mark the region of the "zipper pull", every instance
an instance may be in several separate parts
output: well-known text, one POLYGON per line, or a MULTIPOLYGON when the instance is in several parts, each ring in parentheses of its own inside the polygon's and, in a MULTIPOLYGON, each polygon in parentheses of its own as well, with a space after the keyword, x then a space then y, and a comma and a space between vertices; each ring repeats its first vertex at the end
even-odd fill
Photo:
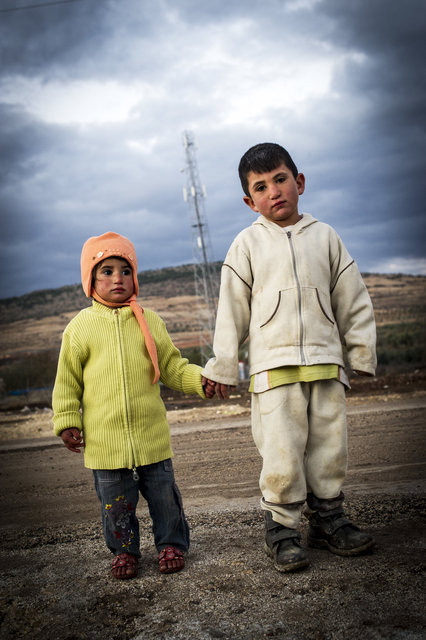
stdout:
POLYGON ((135 482, 138 482, 139 480, 139 476, 135 467, 134 465, 132 468, 133 474, 133 478, 135 482))

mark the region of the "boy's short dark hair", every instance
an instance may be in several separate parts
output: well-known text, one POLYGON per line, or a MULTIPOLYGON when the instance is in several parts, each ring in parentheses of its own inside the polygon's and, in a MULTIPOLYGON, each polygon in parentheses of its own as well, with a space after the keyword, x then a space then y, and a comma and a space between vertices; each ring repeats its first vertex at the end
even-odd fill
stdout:
POLYGON ((247 177, 250 172, 259 173, 269 172, 273 170, 283 163, 288 167, 296 179, 298 172, 297 168, 288 151, 280 145, 275 143, 260 143, 250 148, 242 157, 239 164, 238 170, 242 188, 244 192, 247 196, 251 197, 248 188, 248 182, 247 177))

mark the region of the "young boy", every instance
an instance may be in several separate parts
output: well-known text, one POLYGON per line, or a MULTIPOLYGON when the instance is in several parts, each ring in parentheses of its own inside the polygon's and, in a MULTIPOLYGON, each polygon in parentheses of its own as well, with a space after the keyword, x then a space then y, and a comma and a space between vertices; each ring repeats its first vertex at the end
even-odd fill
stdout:
POLYGON ((142 309, 135 300, 138 293, 137 260, 133 244, 126 237, 111 232, 88 239, 83 248, 81 258, 82 285, 87 297, 93 297, 93 305, 82 311, 69 323, 64 332, 53 394, 54 430, 70 451, 77 452, 84 446, 85 466, 93 470, 96 491, 102 506, 103 531, 107 546, 115 556, 112 565, 113 576, 121 580, 137 576, 139 552, 139 526, 136 512, 139 490, 147 501, 153 524, 154 539, 158 551, 159 568, 162 573, 172 573, 184 567, 184 553, 189 548, 189 531, 179 491, 174 479, 169 429, 165 407, 160 396, 159 379, 168 386, 186 393, 197 393, 202 397, 214 395, 214 389, 206 385, 204 395, 200 367, 188 363, 173 344, 161 318, 152 311, 142 309))
POLYGON ((252 400, 252 430, 255 443, 264 461, 260 479, 266 532, 266 550, 279 571, 292 571, 309 565, 298 530, 303 504, 307 501, 310 523, 307 543, 313 547, 323 547, 338 555, 353 556, 369 550, 374 544, 372 537, 351 524, 344 514, 342 487, 347 467, 347 446, 344 385, 349 386, 344 370, 343 342, 351 368, 361 375, 374 375, 376 365, 374 316, 370 299, 357 267, 334 230, 329 226, 298 210, 298 200, 305 187, 305 179, 286 150, 277 144, 265 143, 250 148, 240 161, 239 172, 245 203, 261 216, 233 240, 223 265, 214 343, 215 357, 208 361, 202 376, 216 382, 216 394, 227 398, 227 388, 238 383, 238 348, 248 336, 252 400))

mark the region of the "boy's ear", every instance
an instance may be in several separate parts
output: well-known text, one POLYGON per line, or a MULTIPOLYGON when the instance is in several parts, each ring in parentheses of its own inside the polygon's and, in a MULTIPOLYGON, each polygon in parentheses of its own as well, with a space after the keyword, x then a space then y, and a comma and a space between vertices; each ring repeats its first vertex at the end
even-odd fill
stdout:
POLYGON ((305 178, 304 174, 300 173, 299 173, 296 178, 296 182, 298 189, 298 194, 301 195, 302 195, 305 189, 305 178))
POLYGON ((253 211, 258 212, 260 211, 255 207, 253 200, 248 196, 244 196, 243 199, 243 200, 247 206, 248 205, 253 211))

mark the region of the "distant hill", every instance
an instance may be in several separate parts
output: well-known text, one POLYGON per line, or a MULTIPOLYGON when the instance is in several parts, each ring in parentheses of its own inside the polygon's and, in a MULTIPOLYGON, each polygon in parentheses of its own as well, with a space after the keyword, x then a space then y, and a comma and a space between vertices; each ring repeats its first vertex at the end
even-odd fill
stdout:
MULTIPOLYGON (((0 300, 0 324, 5 324, 15 320, 40 319, 50 316, 58 315, 81 309, 90 305, 91 301, 85 296, 80 283, 53 289, 39 290, 20 296, 0 300)), ((164 298, 180 295, 195 295, 194 270, 192 263, 175 267, 168 267, 155 270, 148 270, 138 273, 138 278, 140 289, 140 297, 147 298, 160 296, 164 298)), ((218 279, 222 262, 214 262, 213 267, 218 279)))
MULTIPOLYGON (((51 387, 54 378, 63 329, 77 312, 92 303, 84 295, 80 285, 75 285, 36 292, 0 301, 0 401, 2 396, 9 402, 9 395, 15 391, 51 387)), ((426 314, 426 276, 415 276, 400 274, 362 274, 373 302, 378 332, 377 344, 379 371, 383 372, 390 368, 413 370, 426 367, 426 335, 424 318, 426 314)), ((141 272, 138 276, 141 285, 140 300, 144 307, 153 309, 162 317, 174 342, 192 362, 198 362, 199 354, 200 327, 199 300, 195 294, 193 264, 141 272)), ((221 263, 217 261, 215 268, 218 281, 221 263)), ((25 394, 22 401, 31 402, 25 394)))

